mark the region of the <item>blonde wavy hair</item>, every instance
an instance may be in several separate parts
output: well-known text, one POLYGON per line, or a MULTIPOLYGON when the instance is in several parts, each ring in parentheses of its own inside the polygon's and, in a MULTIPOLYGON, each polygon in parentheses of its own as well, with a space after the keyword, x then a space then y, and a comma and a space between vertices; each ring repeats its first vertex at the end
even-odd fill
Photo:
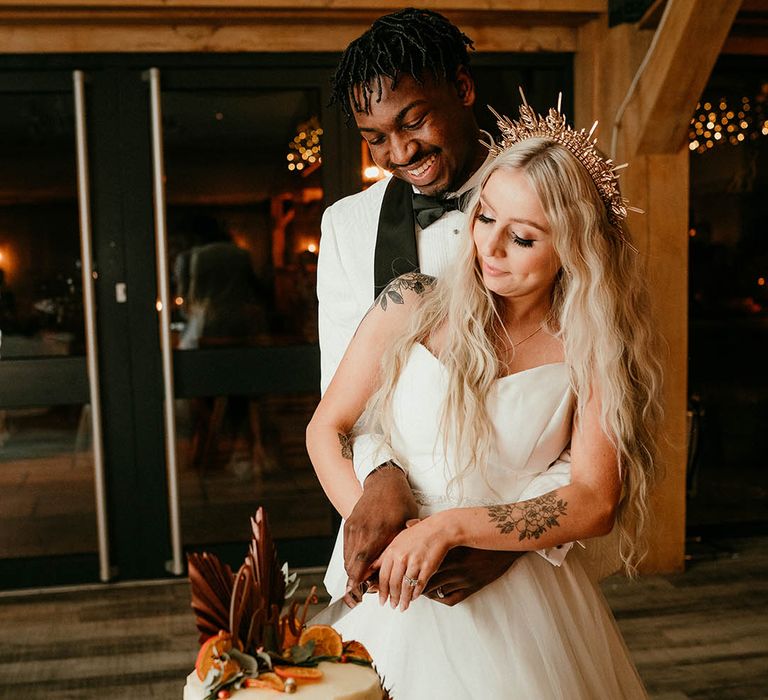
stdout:
POLYGON ((656 431, 661 419, 660 391, 661 375, 656 339, 651 330, 650 302, 636 254, 627 243, 628 232, 609 223, 604 205, 587 171, 566 148, 545 138, 531 138, 505 150, 482 170, 480 184, 469 204, 463 246, 450 271, 418 301, 406 332, 385 351, 381 367, 382 385, 370 401, 363 420, 369 431, 374 423, 386 442, 391 442, 393 391, 414 343, 426 343, 439 330, 438 358, 448 369, 449 383, 440 423, 447 443, 452 446, 450 489, 461 491, 462 478, 475 470, 484 475, 494 435, 486 399, 501 370, 498 339, 506 333, 500 314, 502 300, 484 286, 471 232, 479 209, 479 192, 496 170, 518 170, 525 174, 538 196, 549 224, 553 245, 561 264, 552 293, 548 330, 562 340, 578 417, 594 390, 600 393, 602 427, 616 447, 622 487, 616 518, 622 562, 631 576, 645 553, 641 537, 648 520, 648 495, 656 470, 656 431))

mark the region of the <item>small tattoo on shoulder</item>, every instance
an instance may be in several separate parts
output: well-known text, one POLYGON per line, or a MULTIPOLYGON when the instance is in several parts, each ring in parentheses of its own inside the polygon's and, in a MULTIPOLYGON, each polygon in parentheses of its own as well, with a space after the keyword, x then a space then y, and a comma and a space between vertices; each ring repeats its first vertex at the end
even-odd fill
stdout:
POLYGON ((487 508, 490 519, 503 534, 517 534, 519 541, 530 539, 538 539, 549 529, 559 526, 558 517, 567 514, 567 502, 557 497, 556 491, 521 503, 492 506, 487 508))
POLYGON ((373 306, 379 305, 383 311, 386 311, 388 303, 403 304, 404 300, 402 294, 404 290, 409 290, 414 292, 419 295, 423 294, 434 285, 436 281, 434 277, 417 272, 412 272, 400 276, 391 281, 383 290, 375 302, 373 306))
POLYGON ((353 451, 352 442, 349 436, 341 433, 337 433, 341 448, 341 455, 344 459, 353 460, 353 451))

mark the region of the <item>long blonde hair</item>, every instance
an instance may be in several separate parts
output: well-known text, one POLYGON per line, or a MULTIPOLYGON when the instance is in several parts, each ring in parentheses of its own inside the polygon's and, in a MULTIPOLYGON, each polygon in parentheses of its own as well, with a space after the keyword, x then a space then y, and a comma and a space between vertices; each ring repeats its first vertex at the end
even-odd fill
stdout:
POLYGON ((532 138, 506 149, 481 172, 481 184, 470 201, 462 248, 453 265, 431 291, 423 296, 411 317, 409 327, 385 352, 381 368, 382 386, 372 399, 365 414, 366 424, 374 421, 388 442, 393 426, 391 396, 413 344, 427 341, 436 330, 442 331, 437 355, 448 371, 449 381, 441 422, 444 434, 453 446, 451 487, 461 488, 462 479, 475 469, 484 475, 494 435, 486 399, 501 369, 496 340, 505 332, 500 315, 501 300, 485 287, 473 244, 472 229, 479 207, 479 192, 494 171, 516 169, 525 174, 540 199, 561 265, 551 297, 550 330, 562 339, 578 417, 594 390, 600 394, 602 428, 615 444, 623 487, 617 511, 621 558, 630 575, 644 554, 640 537, 648 518, 647 496, 655 473, 656 446, 654 437, 661 418, 660 394, 661 374, 651 327, 649 299, 636 254, 627 244, 627 232, 611 224, 594 184, 586 170, 567 149, 545 138, 532 138))

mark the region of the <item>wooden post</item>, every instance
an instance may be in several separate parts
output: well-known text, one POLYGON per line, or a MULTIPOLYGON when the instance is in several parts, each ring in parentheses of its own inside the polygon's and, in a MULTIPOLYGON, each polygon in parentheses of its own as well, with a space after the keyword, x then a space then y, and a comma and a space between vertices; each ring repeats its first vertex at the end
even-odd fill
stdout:
POLYGON ((608 29, 604 16, 580 27, 575 68, 577 122, 583 127, 596 118, 600 120, 600 143, 606 151, 615 140, 615 162, 630 161, 630 166, 622 177, 622 191, 632 204, 646 211, 644 215, 629 214, 628 223, 647 269, 656 321, 667 346, 662 361, 665 372, 664 404, 665 418, 661 436, 661 460, 664 473, 652 499, 655 521, 650 528, 650 552, 642 568, 644 572, 674 571, 683 569, 685 536, 685 487, 687 444, 687 340, 689 156, 684 137, 692 114, 742 1, 738 0, 719 0, 715 3, 704 0, 669 0, 666 15, 658 29, 654 47, 639 78, 635 78, 653 40, 654 31, 627 24, 608 29))

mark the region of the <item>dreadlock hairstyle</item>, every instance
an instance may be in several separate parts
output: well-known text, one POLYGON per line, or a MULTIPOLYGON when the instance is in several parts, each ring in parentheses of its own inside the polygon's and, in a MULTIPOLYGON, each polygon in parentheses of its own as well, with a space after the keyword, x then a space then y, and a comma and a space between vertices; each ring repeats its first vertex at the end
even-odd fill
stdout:
POLYGON ((423 9, 407 8, 400 11, 381 17, 374 22, 369 30, 350 44, 344 52, 331 84, 332 92, 331 103, 339 102, 348 122, 353 120, 353 112, 368 112, 374 91, 377 102, 381 100, 383 76, 390 79, 390 88, 394 90, 402 74, 411 76, 421 86, 426 72, 430 73, 437 81, 452 80, 459 67, 469 67, 468 49, 474 49, 472 40, 439 13, 423 9), (352 89, 356 86, 360 87, 362 102, 352 89))

